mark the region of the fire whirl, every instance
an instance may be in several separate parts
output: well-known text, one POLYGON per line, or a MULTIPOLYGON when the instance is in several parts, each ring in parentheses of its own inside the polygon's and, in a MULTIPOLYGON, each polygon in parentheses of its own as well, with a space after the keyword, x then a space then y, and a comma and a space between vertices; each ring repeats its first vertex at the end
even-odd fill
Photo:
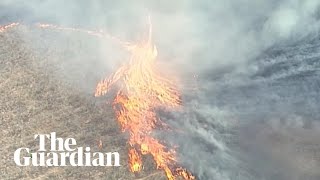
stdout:
POLYGON ((119 123, 123 132, 129 132, 130 136, 129 141, 130 146, 129 155, 129 163, 131 172, 138 172, 143 169, 141 155, 151 154, 158 168, 164 170, 168 179, 173 180, 177 176, 181 176, 185 179, 196 179, 193 175, 185 169, 178 166, 174 150, 170 150, 158 140, 151 136, 152 131, 159 125, 164 125, 157 116, 155 110, 160 107, 172 108, 178 108, 181 104, 181 98, 179 92, 171 81, 161 76, 156 70, 155 63, 157 56, 157 48, 152 44, 151 37, 151 22, 149 28, 149 38, 145 41, 136 44, 132 44, 125 46, 131 55, 129 61, 118 69, 114 74, 98 83, 95 94, 96 97, 105 95, 115 83, 120 83, 120 88, 113 102, 113 108, 119 123))

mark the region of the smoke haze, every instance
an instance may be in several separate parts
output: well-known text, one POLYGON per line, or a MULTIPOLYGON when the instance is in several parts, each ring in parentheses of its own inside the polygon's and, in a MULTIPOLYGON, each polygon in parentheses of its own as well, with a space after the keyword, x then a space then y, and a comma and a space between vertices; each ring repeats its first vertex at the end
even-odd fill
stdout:
MULTIPOLYGON (((186 82, 192 81, 193 74, 198 76, 199 91, 183 92, 185 107, 183 112, 162 115, 165 121, 175 128, 181 129, 184 133, 180 134, 159 132, 159 136, 179 146, 178 153, 183 165, 187 167, 201 179, 226 180, 245 180, 249 179, 276 180, 313 180, 320 179, 320 125, 319 121, 320 93, 320 45, 319 36, 320 0, 262 0, 258 1, 240 0, 200 0, 152 1, 148 0, 126 1, 95 0, 91 1, 79 0, 64 1, 60 0, 41 0, 25 1, 1 0, 0 5, 0 24, 19 21, 25 25, 41 22, 88 29, 102 29, 123 40, 135 42, 143 38, 147 30, 147 15, 151 16, 153 27, 153 39, 158 49, 160 61, 168 64, 181 74, 187 75, 179 78, 186 82)), ((53 64, 56 59, 63 59, 53 75, 77 87, 85 94, 90 95, 94 92, 95 84, 125 60, 127 55, 117 44, 103 40, 98 40, 86 35, 72 35, 36 30, 29 31, 21 30, 25 43, 38 52, 54 51, 57 57, 52 57, 53 64), (55 49, 49 47, 60 47, 55 49)))

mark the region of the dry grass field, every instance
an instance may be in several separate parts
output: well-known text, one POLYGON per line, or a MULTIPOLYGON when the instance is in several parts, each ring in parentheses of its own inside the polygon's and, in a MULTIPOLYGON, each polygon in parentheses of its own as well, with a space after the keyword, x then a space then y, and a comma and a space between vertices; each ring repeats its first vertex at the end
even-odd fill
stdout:
MULTIPOLYGON (((0 141, 1 145, 0 152, 0 179, 118 179, 165 179, 162 172, 156 170, 150 157, 146 157, 144 170, 140 173, 135 175, 129 172, 127 164, 127 150, 126 135, 120 132, 112 110, 110 106, 103 103, 97 103, 98 100, 92 97, 89 93, 85 93, 75 86, 59 78, 59 73, 55 73, 55 65, 59 65, 59 61, 63 61, 64 57, 54 58, 54 53, 58 51, 57 49, 64 51, 63 48, 59 48, 59 43, 52 43, 50 47, 46 47, 47 51, 35 51, 29 45, 36 42, 29 42, 34 39, 24 37, 23 33, 29 33, 30 29, 17 28, 0 34, 0 108, 1 113, 0 125, 1 129, 0 134, 0 141), (22 147, 28 147, 35 151, 38 147, 38 141, 33 139, 34 134, 56 132, 58 136, 64 138, 71 137, 77 139, 77 145, 82 147, 91 146, 91 152, 112 152, 116 151, 120 153, 121 167, 32 167, 34 166, 20 167, 14 164, 13 154, 16 149, 22 147), (101 140, 104 146, 99 150, 98 143, 101 140)), ((43 39, 38 41, 44 43, 43 48, 50 43, 45 42, 45 36, 43 39)), ((36 32, 37 35, 41 36, 41 33, 36 32)), ((66 55, 66 52, 61 53, 66 55)))

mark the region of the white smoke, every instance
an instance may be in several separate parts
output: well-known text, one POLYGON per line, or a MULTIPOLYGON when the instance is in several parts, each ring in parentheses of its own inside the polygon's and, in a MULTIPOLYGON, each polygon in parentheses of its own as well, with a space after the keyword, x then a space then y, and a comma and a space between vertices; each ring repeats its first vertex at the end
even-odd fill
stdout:
MULTIPOLYGON (((298 166, 289 165, 291 161, 286 161, 298 153, 289 152, 282 160, 275 160, 265 157, 277 157, 274 151, 288 148, 272 144, 267 137, 274 132, 281 133, 281 138, 296 137, 295 133, 284 130, 280 122, 285 121, 286 127, 297 129, 302 128, 306 117, 297 115, 287 116, 298 112, 294 103, 300 102, 311 110, 316 108, 319 104, 308 99, 308 95, 299 96, 295 93, 303 91, 317 94, 313 86, 304 81, 304 87, 297 86, 297 89, 290 89, 291 85, 284 83, 281 87, 271 83, 281 78, 289 76, 295 73, 313 69, 313 65, 306 65, 299 69, 292 67, 288 70, 273 74, 271 78, 251 78, 262 72, 267 65, 291 61, 287 57, 273 56, 266 58, 262 63, 257 61, 267 49, 278 47, 285 47, 310 37, 317 37, 319 32, 320 0, 263 0, 259 1, 239 0, 219 0, 215 1, 205 0, 193 1, 189 0, 163 1, 150 0, 130 1, 105 1, 99 0, 95 1, 75 0, 66 1, 58 0, 35 0, 27 1, 1 0, 0 5, 0 22, 20 21, 26 24, 40 22, 92 29, 104 29, 118 37, 124 40, 135 41, 139 40, 147 29, 147 16, 151 15, 154 32, 154 40, 158 47, 159 55, 159 60, 169 63, 181 73, 191 72, 200 76, 200 90, 195 98, 190 99, 186 98, 186 112, 165 118, 171 125, 181 128, 184 132, 188 133, 187 138, 174 134, 175 138, 165 137, 180 145, 181 160, 201 179, 288 179, 294 177, 301 177, 307 171, 299 170, 298 166), (272 168, 278 162, 284 166, 276 174, 277 168, 272 168), (273 132, 264 132, 264 127, 273 132), (258 134, 257 139, 251 137, 258 134), (278 147, 273 149, 270 144, 278 147), (256 162, 262 160, 266 163, 256 162)), ((87 93, 92 93, 96 82, 105 75, 106 71, 115 67, 125 59, 125 53, 117 50, 112 43, 99 41, 99 44, 91 40, 89 44, 84 46, 89 48, 87 53, 73 54, 67 59, 63 58, 58 74, 68 81, 75 82, 76 86, 83 89, 87 93), (78 78, 86 76, 87 80, 78 78)), ((57 34, 51 40, 68 38, 57 34)), ((39 38, 39 34, 33 34, 31 39, 39 38)), ((60 48, 68 48, 69 44, 63 44, 60 48)), ((72 48, 79 51, 81 47, 76 46, 72 48)), ((296 59, 307 57, 296 55, 296 59)), ((29 42, 38 49, 35 42, 29 42)), ((304 137, 309 137, 309 133, 304 133, 304 137)), ((83 36, 72 36, 81 39, 83 36)))

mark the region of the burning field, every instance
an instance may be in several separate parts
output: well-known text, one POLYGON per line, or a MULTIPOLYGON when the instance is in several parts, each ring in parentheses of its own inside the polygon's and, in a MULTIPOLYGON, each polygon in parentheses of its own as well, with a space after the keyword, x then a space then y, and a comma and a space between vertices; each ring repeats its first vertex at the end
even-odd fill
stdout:
MULTIPOLYGON (((106 95, 117 82, 121 81, 120 89, 116 94, 112 103, 106 103, 112 105, 120 130, 129 134, 128 141, 128 159, 125 166, 137 177, 137 173, 141 172, 145 167, 142 162, 142 155, 148 155, 152 157, 155 167, 164 171, 166 178, 172 180, 178 177, 185 179, 195 179, 195 176, 185 168, 180 166, 176 156, 175 146, 171 150, 164 142, 153 137, 152 134, 154 129, 158 128, 166 130, 172 130, 168 125, 161 121, 156 112, 160 108, 168 110, 176 110, 182 107, 182 102, 181 95, 176 86, 176 82, 171 80, 160 73, 157 67, 157 50, 152 40, 152 27, 150 17, 149 18, 149 30, 145 39, 135 44, 121 41, 114 37, 101 31, 93 31, 74 28, 63 27, 47 24, 36 24, 31 28, 60 31, 63 33, 67 31, 75 33, 82 33, 112 40, 119 44, 131 54, 129 60, 114 73, 110 77, 103 80, 97 84, 94 96, 97 97, 106 95)), ((24 68, 28 69, 35 76, 42 73, 46 73, 53 71, 52 67, 46 67, 51 63, 44 61, 40 63, 46 66, 33 65, 34 62, 30 61, 28 57, 37 58, 30 49, 23 49, 28 56, 27 57, 21 57, 26 59, 27 67, 23 67, 17 74, 14 66, 12 71, 3 73, 9 73, 9 78, 4 82, 10 82, 10 75, 19 76, 20 73, 23 78, 29 77, 24 72, 24 68), (43 68, 48 68, 42 71, 43 68)), ((9 45, 15 46, 20 54, 20 48, 27 48, 20 44, 15 42, 15 36, 20 36, 13 31, 20 23, 11 23, 0 28, 4 41, 9 41, 8 36, 13 35, 14 37, 9 45)), ((65 90, 61 88, 59 92, 48 92, 44 90, 36 94, 41 94, 42 92, 54 96, 55 94, 59 96, 65 91, 67 93, 61 95, 60 99, 70 96, 76 90, 67 90, 69 86, 56 82, 51 86, 66 86, 65 90)), ((110 141, 103 141, 101 134, 92 140, 98 148, 102 149, 104 144, 110 141)), ((49 76, 42 77, 40 74, 41 79, 32 81, 36 83, 39 81, 52 81, 49 76)), ((90 121, 94 117, 89 117, 83 124, 99 125, 90 121)), ((146 176, 152 178, 161 177, 160 173, 156 173, 146 176)), ((119 131, 118 128, 107 125, 113 128, 113 135, 117 135, 119 131)), ((98 106, 99 112, 90 112, 94 115, 103 112, 103 108, 98 106)), ((105 111, 110 112, 111 106, 104 105, 105 111)), ((31 89, 38 84, 31 84, 30 86, 22 89, 31 89)), ((90 100, 85 98, 82 100, 90 106, 90 100)), ((28 108, 37 109, 37 102, 34 107, 27 104, 28 108)), ((39 76, 24 80, 29 85, 28 79, 38 79, 39 76)), ((24 26, 25 31, 30 31, 30 26, 24 26)), ((37 127, 40 133, 47 130, 37 127)), ((51 101, 49 106, 55 106, 55 101, 51 101)), ((105 117, 114 117, 109 112, 105 117)), ((52 174, 39 176, 42 177, 52 176, 52 174)), ((5 70, 13 68, 9 66, 4 68, 5 70)), ((74 102, 64 102, 71 105, 74 102)), ((90 113, 89 107, 85 112, 90 113)), ((84 104, 83 110, 88 107, 84 104)), ((96 105, 91 103, 91 108, 96 105)), ((64 177, 59 172, 59 177, 64 177)), ((107 119, 100 117, 102 121, 107 119)), ((63 127, 69 125, 58 125, 63 127)), ((49 116, 56 116, 49 113, 49 116)), ((48 84, 50 89, 54 89, 48 84)), ((78 126, 78 128, 83 128, 83 126, 78 126)), ((20 61, 18 64, 13 64, 19 66, 20 61)), ((22 171, 19 167, 20 174, 22 171)), ((56 111, 54 107, 52 111, 56 111)), ((63 109, 58 111, 66 111, 63 109)), ((29 100, 34 97, 29 97, 29 100)), ((29 119, 24 120, 29 122, 29 119)), ((82 176, 78 173, 77 176, 82 176)), ((113 177, 116 179, 120 177, 113 177)))
MULTIPOLYGON (((142 179, 148 178, 165 179, 165 174, 155 170, 156 165, 149 156, 144 159, 146 168, 138 175, 128 171, 133 168, 128 164, 129 160, 126 151, 128 144, 126 144, 126 137, 122 134, 118 123, 115 121, 112 106, 107 105, 97 106, 96 101, 93 97, 94 91, 91 96, 85 96, 79 90, 75 89, 69 84, 61 82, 58 78, 55 78, 49 75, 58 69, 57 64, 65 57, 58 57, 49 49, 42 49, 46 52, 41 55, 30 48, 26 46, 17 30, 24 31, 28 33, 33 30, 19 28, 0 34, 1 38, 1 56, 6 57, 6 61, 1 61, 1 92, 6 95, 1 97, 1 125, 2 123, 1 141, 4 145, 1 149, 1 154, 5 155, 1 167, 1 179, 42 179, 46 178, 63 179, 66 177, 73 179, 85 178, 88 179, 103 179, 107 177, 109 179, 142 179), (15 149, 19 146, 29 146, 37 150, 37 145, 33 138, 35 132, 39 133, 52 132, 56 132, 62 136, 72 136, 79 140, 79 144, 83 144, 90 145, 93 149, 101 151, 105 149, 117 151, 122 155, 121 162, 122 166, 118 168, 114 174, 114 169, 102 168, 53 167, 49 169, 45 167, 17 167, 14 162, 8 163, 12 157, 15 149), (56 57, 53 63, 51 57, 56 57), (8 88, 12 91, 7 92, 8 88)), ((50 48, 56 46, 51 44, 50 48)), ((158 164, 159 167, 164 165, 158 164)))
POLYGON ((129 2, 103 0, 91 1, 35 0, 26 4, 5 0, 0 3, 0 77, 1 149, 0 179, 82 179, 193 180, 320 180, 320 154, 320 98, 320 2, 312 0, 298 1, 291 0, 269 1, 204 0, 196 1, 154 1, 146 0, 129 2), (17 166, 13 158, 15 150, 22 147, 29 147, 32 153, 40 148, 34 138, 34 134, 48 134, 55 131, 59 137, 76 139, 78 146, 91 148, 91 152, 120 152, 120 167, 57 167, 17 166))

